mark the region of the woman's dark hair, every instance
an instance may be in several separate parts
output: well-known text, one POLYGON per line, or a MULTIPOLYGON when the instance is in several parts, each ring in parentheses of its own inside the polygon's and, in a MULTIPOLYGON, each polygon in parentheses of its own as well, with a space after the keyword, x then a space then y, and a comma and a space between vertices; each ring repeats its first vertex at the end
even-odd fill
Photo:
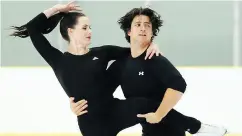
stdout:
POLYGON ((60 32, 62 36, 65 40, 69 42, 70 40, 69 38, 67 29, 70 28, 74 28, 75 26, 78 22, 78 18, 83 16, 87 16, 85 14, 78 12, 69 12, 69 14, 68 12, 60 22, 60 32))
MULTIPOLYGON (((86 15, 84 14, 79 12, 75 12, 61 13, 63 12, 56 14, 47 19, 49 20, 48 21, 47 26, 46 26, 40 29, 41 33, 46 34, 50 33, 58 24, 60 21, 60 32, 62 36, 65 40, 69 41, 69 38, 67 30, 69 28, 74 28, 74 27, 77 23, 79 17, 84 16, 86 15)), ((20 26, 21 27, 15 26, 11 26, 11 28, 15 30, 10 36, 12 36, 24 38, 28 37, 29 35, 27 28, 27 24, 20 26)))
POLYGON ((152 25, 153 36, 151 40, 153 40, 154 36, 157 36, 159 29, 162 25, 163 24, 163 20, 161 20, 161 16, 156 12, 153 10, 149 8, 144 8, 140 7, 142 8, 135 8, 130 11, 125 15, 118 20, 118 24, 120 25, 120 28, 124 31, 126 40, 130 43, 130 35, 129 37, 128 32, 131 28, 131 25, 134 18, 138 15, 143 15, 148 16, 152 25))

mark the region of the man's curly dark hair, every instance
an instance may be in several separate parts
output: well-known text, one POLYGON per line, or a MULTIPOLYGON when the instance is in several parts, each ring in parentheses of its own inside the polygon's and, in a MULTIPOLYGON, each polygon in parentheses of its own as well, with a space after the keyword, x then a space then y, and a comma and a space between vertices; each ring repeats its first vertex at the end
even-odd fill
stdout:
POLYGON ((134 18, 138 15, 143 15, 148 16, 152 25, 153 37, 151 39, 152 42, 154 38, 154 36, 157 36, 159 29, 162 25, 163 24, 163 20, 161 20, 161 16, 156 12, 153 10, 149 8, 144 8, 140 7, 142 8, 134 8, 125 15, 118 20, 118 24, 119 24, 121 29, 124 31, 126 40, 130 43, 130 35, 129 37, 128 32, 131 28, 131 25, 134 18))

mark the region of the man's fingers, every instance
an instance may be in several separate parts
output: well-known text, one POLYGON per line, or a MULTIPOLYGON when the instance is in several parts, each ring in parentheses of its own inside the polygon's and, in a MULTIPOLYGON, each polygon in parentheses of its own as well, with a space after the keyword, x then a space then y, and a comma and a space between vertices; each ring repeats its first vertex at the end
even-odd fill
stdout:
POLYGON ((83 106, 79 106, 74 110, 77 111, 77 113, 84 110, 89 106, 87 104, 83 106))
POLYGON ((79 114, 81 112, 85 110, 87 110, 85 109, 89 106, 88 105, 84 105, 83 107, 78 108, 74 111, 77 111, 75 113, 79 114))
POLYGON ((137 114, 137 117, 142 118, 146 118, 146 114, 137 114))
POLYGON ((82 102, 78 101, 79 102, 73 102, 75 101, 71 102, 71 106, 75 108, 76 107, 82 103, 83 102, 84 102, 84 100, 81 100, 82 102))
POLYGON ((84 114, 88 112, 87 110, 81 112, 77 115, 79 116, 84 114))
POLYGON ((87 102, 86 100, 85 102, 79 103, 75 106, 73 107, 75 111, 81 109, 85 104, 86 106, 87 102))
POLYGON ((81 107, 76 108, 74 111, 75 114, 78 114, 83 111, 87 109, 86 108, 89 106, 87 104, 81 107))
POLYGON ((82 105, 81 109, 84 110, 89 106, 87 104, 83 106, 82 105))
POLYGON ((77 102, 79 103, 77 104, 83 105, 87 103, 87 101, 85 100, 81 100, 77 102))
POLYGON ((70 97, 69 100, 70 102, 74 102, 74 97, 70 97))
POLYGON ((86 104, 88 102, 85 100, 81 100, 75 103, 75 102, 70 100, 71 106, 73 108, 75 108, 79 106, 79 105, 83 105, 82 106, 86 104))

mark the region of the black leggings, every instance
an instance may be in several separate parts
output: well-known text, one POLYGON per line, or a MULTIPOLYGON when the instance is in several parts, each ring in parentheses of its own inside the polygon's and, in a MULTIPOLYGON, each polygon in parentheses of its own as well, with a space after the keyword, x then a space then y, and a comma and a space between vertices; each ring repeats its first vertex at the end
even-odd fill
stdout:
POLYGON ((129 98, 125 100, 121 100, 115 99, 111 100, 108 105, 109 107, 104 109, 107 111, 98 115, 93 116, 87 113, 78 117, 78 121, 79 127, 83 136, 115 136, 122 130, 135 125, 139 123, 141 124, 143 129, 142 131, 144 136, 185 136, 185 131, 190 130, 189 132, 192 134, 197 132, 200 128, 201 122, 193 118, 184 115, 180 113, 173 109, 168 113, 166 117, 164 117, 160 123, 156 124, 150 124, 145 121, 145 119, 141 119, 137 117, 137 114, 152 112, 156 111, 156 110, 160 104, 159 102, 155 102, 151 100, 144 98, 129 98))

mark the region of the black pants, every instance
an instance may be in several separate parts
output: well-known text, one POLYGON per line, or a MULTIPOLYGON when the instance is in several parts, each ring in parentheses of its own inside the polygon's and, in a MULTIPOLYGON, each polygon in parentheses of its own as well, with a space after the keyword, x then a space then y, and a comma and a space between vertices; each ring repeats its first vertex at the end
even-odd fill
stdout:
POLYGON ((116 99, 110 100, 109 105, 104 107, 105 112, 101 112, 101 114, 91 114, 87 113, 78 117, 78 122, 81 133, 85 136, 115 136, 122 130, 135 125, 141 123, 143 129, 142 131, 144 136, 185 136, 185 132, 189 129, 192 134, 197 132, 200 128, 201 122, 193 118, 184 115, 180 113, 173 109, 169 112, 165 118, 163 118, 161 122, 157 124, 150 124, 145 121, 145 119, 141 119, 137 117, 137 114, 147 113, 149 112, 153 112, 157 109, 160 104, 159 102, 155 102, 151 100, 144 98, 129 98, 125 100, 120 100, 116 99))
POLYGON ((147 124, 141 124, 143 129, 142 132, 143 133, 142 136, 185 136, 185 131, 177 128, 175 128, 167 124, 162 123, 156 124, 151 124, 145 123, 147 124))
MULTIPOLYGON (((146 122, 142 121, 140 121, 143 129, 142 132, 143 132, 143 136, 185 136, 185 131, 187 131, 192 134, 194 134, 199 130, 201 126, 201 122, 198 120, 194 118, 187 116, 184 115, 174 109, 172 109, 161 121, 160 123, 154 124, 150 124, 146 122)), ((144 107, 139 107, 139 109, 137 109, 143 113, 143 114, 148 113, 153 111, 154 112, 156 111, 160 104, 156 102, 145 99, 139 98, 134 101, 141 103, 144 107)))

